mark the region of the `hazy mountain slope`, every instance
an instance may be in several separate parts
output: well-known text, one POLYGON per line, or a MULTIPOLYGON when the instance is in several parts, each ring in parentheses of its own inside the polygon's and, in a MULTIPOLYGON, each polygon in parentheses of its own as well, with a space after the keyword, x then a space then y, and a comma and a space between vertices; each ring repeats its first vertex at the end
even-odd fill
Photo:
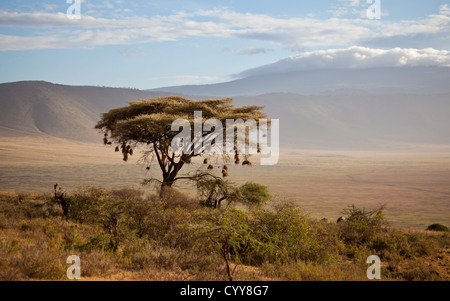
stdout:
POLYGON ((34 135, 45 134, 57 137, 86 141, 99 141, 99 136, 93 128, 95 124, 100 118, 100 114, 112 108, 126 105, 127 100, 136 100, 140 98, 151 98, 162 94, 152 92, 129 89, 93 87, 57 85, 45 82, 30 81, 0 84, 0 135, 4 136, 23 135, 34 135))
POLYGON ((245 71, 240 74, 243 78, 229 82, 206 85, 170 87, 155 90, 192 95, 206 95, 210 97, 234 97, 237 104, 261 104, 266 106, 266 111, 270 117, 280 119, 281 133, 281 144, 286 147, 364 149, 383 148, 403 148, 413 144, 443 144, 450 143, 450 67, 422 66, 394 67, 346 68, 339 67, 304 69, 294 60, 283 60, 276 63, 245 71))
POLYGON ((280 144, 285 147, 343 149, 383 149, 402 148, 416 144, 450 144, 450 94, 418 95, 397 94, 387 95, 336 95, 304 96, 293 94, 276 93, 257 96, 235 97, 235 103, 241 105, 256 104, 265 106, 265 112, 272 118, 280 119, 280 144))
POLYGON ((287 72, 279 72, 252 75, 229 82, 205 85, 195 85, 168 87, 153 89, 153 91, 166 91, 194 95, 228 96, 247 95, 257 95, 269 93, 293 93, 305 95, 318 94, 325 92, 333 94, 335 90, 359 90, 359 93, 374 93, 378 94, 399 93, 417 93, 421 94, 450 92, 450 68, 442 67, 395 67, 389 68, 350 69, 329 69, 299 70, 287 72))
MULTIPOLYGON (((282 147, 297 148, 347 149, 382 149, 403 148, 408 145, 427 144, 450 144, 450 94, 388 94, 384 95, 372 94, 353 94, 301 96, 297 94, 274 93, 255 96, 234 96, 234 104, 239 106, 256 104, 265 106, 265 111, 270 118, 280 119, 280 142, 282 147)), ((126 101, 160 96, 162 92, 152 92, 128 89, 57 85, 45 82, 19 82, 0 85, 0 136, 16 137, 21 136, 48 135, 82 141, 90 141, 100 143, 102 138, 93 127, 100 117, 101 112, 105 112, 112 108, 126 105, 126 101)))

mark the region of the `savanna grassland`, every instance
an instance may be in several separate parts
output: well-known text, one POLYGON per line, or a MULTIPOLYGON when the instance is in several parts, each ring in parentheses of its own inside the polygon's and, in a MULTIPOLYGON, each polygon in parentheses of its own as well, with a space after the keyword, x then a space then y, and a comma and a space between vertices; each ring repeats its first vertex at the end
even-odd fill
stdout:
MULTIPOLYGON (((138 186, 142 179, 158 172, 156 168, 148 171, 138 164, 138 155, 125 163, 113 150, 101 145, 71 142, 62 139, 32 138, 2 138, 1 154, 0 211, 0 276, 1 280, 66 279, 67 257, 74 254, 80 256, 83 280, 230 280, 366 280, 367 256, 375 254, 380 256, 382 280, 450 280, 450 237, 448 232, 424 231, 427 226, 436 223, 449 226, 450 170, 450 155, 444 152, 388 153, 312 151, 296 151, 284 153, 276 166, 259 166, 255 157, 253 167, 230 165, 230 180, 238 185, 251 181, 267 186, 272 197, 262 206, 254 207, 236 203, 218 210, 201 206, 193 186, 185 183, 161 197, 150 187, 138 186), (65 216, 60 201, 53 196, 54 183, 61 185, 72 205, 65 216), (336 224, 336 217, 347 216, 347 221, 336 224)), ((193 170, 203 166, 194 162, 188 167, 193 170)))
POLYGON ((144 196, 144 192, 137 189, 106 190, 100 187, 86 186, 65 197, 71 202, 68 214, 64 215, 61 204, 50 194, 26 194, 0 193, 0 280, 66 280, 67 259, 71 255, 77 255, 81 260, 81 280, 214 280, 218 281, 231 280, 343 280, 366 281, 367 257, 376 254, 381 259, 381 280, 450 280, 450 233, 443 231, 402 231, 385 224, 382 208, 366 210, 355 207, 346 208, 346 221, 338 223, 308 218, 297 204, 290 202, 273 202, 263 207, 238 208, 226 205, 220 209, 202 207, 195 198, 190 198, 173 189, 160 196, 154 195, 144 196))
MULTIPOLYGON (((282 152, 278 164, 273 166, 261 166, 257 157, 253 159, 253 167, 228 165, 230 170, 229 180, 238 184, 250 181, 266 185, 274 198, 296 202, 313 218, 335 220, 342 215, 342 209, 353 204, 362 207, 372 208, 381 205, 386 205, 385 214, 391 225, 395 226, 418 229, 425 229, 429 224, 436 223, 450 225, 450 153, 447 148, 416 151, 412 150, 401 152, 361 152, 299 150, 282 152)), ((130 187, 142 188, 150 193, 154 192, 154 188, 139 185, 144 179, 152 176, 160 177, 160 169, 155 165, 148 171, 139 161, 139 153, 130 158, 128 162, 123 162, 120 155, 114 152, 113 148, 97 144, 77 142, 54 138, 2 138, 0 149, 0 191, 47 193, 52 191, 53 184, 58 183, 67 191, 74 191, 78 186, 89 185, 98 185, 110 189, 130 187)), ((180 183, 176 186, 191 196, 195 196, 195 189, 191 183, 180 183)), ((189 173, 204 167, 198 159, 196 163, 184 167, 183 171, 189 173)))

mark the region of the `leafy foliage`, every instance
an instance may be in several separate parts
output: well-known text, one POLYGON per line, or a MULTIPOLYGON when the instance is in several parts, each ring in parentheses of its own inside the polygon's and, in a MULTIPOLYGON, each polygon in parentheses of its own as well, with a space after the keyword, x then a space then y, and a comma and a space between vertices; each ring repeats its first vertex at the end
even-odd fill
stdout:
POLYGON ((450 232, 450 229, 447 227, 441 224, 432 224, 427 227, 427 230, 436 231, 446 232, 450 232))
POLYGON ((271 197, 266 186, 256 183, 251 182, 247 182, 239 188, 239 190, 241 197, 240 201, 245 204, 251 206, 258 206, 263 204, 271 198, 271 197))
POLYGON ((450 235, 446 232, 438 233, 408 232, 386 227, 378 208, 369 211, 353 206, 346 210, 349 219, 341 223, 331 223, 309 219, 298 205, 286 201, 263 207, 252 206, 243 210, 230 206, 214 209, 203 207, 188 207, 180 204, 187 199, 180 194, 173 194, 174 201, 154 196, 144 197, 139 190, 107 190, 100 187, 87 186, 68 196, 74 205, 68 219, 63 218, 62 208, 56 203, 50 208, 52 197, 46 195, 21 197, 21 201, 10 197, 0 198, 0 280, 65 279, 66 259, 70 254, 78 254, 82 259, 82 277, 96 277, 117 279, 118 275, 131 275, 129 279, 160 280, 366 280, 367 256, 374 254, 380 255, 382 262, 382 280, 450 280, 449 275, 441 268, 446 256, 445 250, 450 246, 450 235), (113 215, 117 217, 117 236, 108 229, 113 215), (45 214, 49 209, 53 210, 51 214, 45 214))
MULTIPOLYGON (((163 186, 170 186, 179 179, 178 174, 184 164, 189 164, 192 158, 201 155, 200 149, 196 148, 196 143, 185 145, 185 153, 181 154, 175 153, 171 146, 172 139, 179 133, 171 130, 172 123, 176 120, 181 118, 189 121, 191 126, 191 141, 201 137, 194 137, 194 111, 202 111, 202 124, 208 119, 214 118, 224 124, 227 119, 241 119, 245 121, 249 119, 259 120, 267 116, 261 112, 263 107, 255 106, 233 107, 231 98, 200 100, 192 100, 179 96, 170 96, 129 102, 129 106, 113 109, 103 115, 95 127, 104 133, 104 143, 108 145, 114 142, 116 146, 115 151, 122 150, 123 158, 126 162, 129 155, 133 155, 133 147, 138 147, 146 149, 143 159, 149 166, 155 157, 162 172, 163 180, 151 179, 145 182, 159 182, 163 186)), ((213 130, 202 130, 202 139, 212 139, 213 130)), ((226 137, 226 127, 223 127, 223 136, 226 137)))

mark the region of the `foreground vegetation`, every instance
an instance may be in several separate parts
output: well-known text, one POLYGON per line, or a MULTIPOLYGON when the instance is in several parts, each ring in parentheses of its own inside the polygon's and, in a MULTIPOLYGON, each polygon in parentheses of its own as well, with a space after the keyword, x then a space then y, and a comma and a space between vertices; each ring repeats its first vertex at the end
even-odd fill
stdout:
POLYGON ((389 226, 384 220, 382 207, 369 210, 352 207, 343 209, 346 220, 340 223, 309 219, 297 204, 268 200, 264 206, 249 202, 234 203, 217 208, 187 197, 172 188, 160 194, 147 196, 139 189, 106 190, 100 187, 88 186, 64 198, 70 201, 70 207, 63 211, 59 193, 39 195, 10 193, 0 193, 0 280, 66 280, 67 256, 78 255, 81 260, 81 278, 87 280, 321 280, 367 280, 367 256, 378 255, 381 260, 381 280, 450 280, 449 265, 450 236, 448 232, 404 231, 389 226))

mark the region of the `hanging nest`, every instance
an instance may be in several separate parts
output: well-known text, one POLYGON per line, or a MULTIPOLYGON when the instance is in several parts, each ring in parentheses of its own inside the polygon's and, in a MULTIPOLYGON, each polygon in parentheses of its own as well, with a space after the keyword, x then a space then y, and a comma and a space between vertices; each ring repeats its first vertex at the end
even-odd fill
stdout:
POLYGON ((223 169, 222 170, 222 176, 224 177, 228 177, 229 176, 228 171, 229 170, 223 169))
POLYGON ((252 161, 251 163, 249 160, 246 160, 242 162, 243 167, 245 165, 250 165, 248 166, 253 167, 252 161))
POLYGON ((182 159, 180 160, 187 164, 190 164, 191 162, 191 157, 188 155, 183 154, 180 159, 182 159))
POLYGON ((223 168, 223 170, 228 170, 228 169, 227 165, 224 165, 223 168))
POLYGON ((129 153, 131 155, 133 155, 133 150, 134 149, 130 148, 129 153))
POLYGON ((208 160, 206 157, 203 161, 203 164, 208 164, 208 160))
POLYGON ((238 158, 236 159, 235 160, 235 164, 238 165, 240 164, 240 159, 238 158))
POLYGON ((209 170, 210 170, 214 169, 213 165, 209 164, 207 168, 209 170))
POLYGON ((117 145, 115 148, 115 152, 119 152, 119 147, 117 145))

